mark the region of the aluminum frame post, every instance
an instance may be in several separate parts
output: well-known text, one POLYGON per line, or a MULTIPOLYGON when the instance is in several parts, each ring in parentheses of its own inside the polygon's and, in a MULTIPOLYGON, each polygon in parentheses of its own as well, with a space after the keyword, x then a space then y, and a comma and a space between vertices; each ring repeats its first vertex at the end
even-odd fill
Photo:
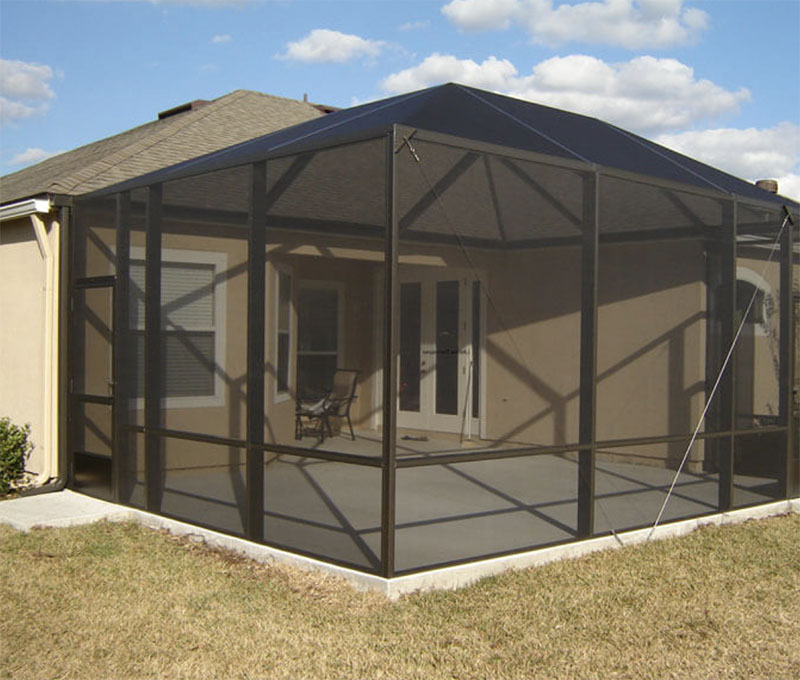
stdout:
MULTIPOLYGON (((718 300, 720 323, 720 337, 721 357, 725 357, 734 340, 736 333, 736 260, 737 252, 736 243, 738 227, 738 204, 735 199, 723 207, 723 233, 721 239, 720 263, 721 271, 720 295, 718 300)), ((719 383, 717 395, 719 402, 719 427, 721 431, 734 433, 719 440, 718 449, 719 484, 718 489, 718 510, 723 512, 732 508, 733 500, 735 427, 735 417, 736 403, 735 397, 736 373, 735 369, 736 357, 735 349, 719 383)))
POLYGON ((130 347, 131 340, 129 311, 130 301, 130 242, 131 220, 131 197, 128 191, 116 195, 116 281, 114 293, 113 324, 113 341, 112 350, 114 359, 113 374, 114 405, 113 411, 112 478, 112 499, 116 502, 129 502, 132 486, 132 481, 128 473, 131 469, 130 460, 130 434, 128 430, 129 400, 132 396, 131 391, 135 356, 131 356, 130 347))
POLYGON ((796 339, 794 337, 793 271, 794 225, 787 210, 785 214, 788 222, 784 227, 780 244, 780 341, 779 350, 780 382, 779 411, 781 422, 786 425, 786 459, 783 467, 780 493, 782 497, 791 498, 800 494, 800 480, 798 476, 800 469, 800 453, 797 448, 799 443, 795 441, 794 376, 795 365, 793 353, 796 339))
POLYGON ((594 534, 595 496, 597 347, 598 268, 599 256, 599 195, 600 173, 595 171, 584 176, 583 215, 583 228, 581 252, 581 312, 579 425, 578 486, 577 531, 579 537, 590 537, 594 534))
POLYGON ((156 184, 148 188, 145 231, 146 235, 145 262, 145 353, 144 377, 145 387, 145 468, 146 506, 149 511, 160 512, 163 491, 162 468, 162 438, 153 431, 160 428, 161 422, 162 370, 163 369, 161 319, 162 212, 162 185, 156 184))
POLYGON ((248 225, 247 366, 247 400, 246 496, 247 500, 245 533, 250 539, 262 541, 264 534, 264 452, 261 446, 264 442, 265 402, 265 380, 264 376, 266 275, 265 255, 266 233, 266 160, 250 165, 250 195, 248 225))
POLYGON ((398 311, 399 288, 398 277, 398 237, 399 227, 397 215, 396 156, 395 149, 397 134, 396 125, 386 139, 386 225, 384 263, 384 298, 383 415, 381 509, 381 575, 388 579, 394 575, 395 565, 396 474, 396 446, 397 340, 395 336, 395 317, 398 311))

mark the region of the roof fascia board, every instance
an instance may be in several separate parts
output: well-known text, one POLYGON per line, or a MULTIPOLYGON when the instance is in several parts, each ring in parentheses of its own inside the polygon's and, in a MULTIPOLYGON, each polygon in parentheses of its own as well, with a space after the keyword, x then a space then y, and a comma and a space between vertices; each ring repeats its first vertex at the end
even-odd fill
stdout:
POLYGON ((51 209, 51 202, 48 197, 40 198, 31 198, 16 202, 6 205, 0 206, 0 222, 7 221, 36 214, 48 214, 51 209))

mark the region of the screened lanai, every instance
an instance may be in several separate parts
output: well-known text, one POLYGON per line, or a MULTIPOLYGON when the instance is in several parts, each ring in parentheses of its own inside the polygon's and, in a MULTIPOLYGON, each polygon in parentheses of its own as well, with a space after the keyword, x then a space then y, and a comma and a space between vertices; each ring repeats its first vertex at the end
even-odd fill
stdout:
POLYGON ((793 410, 798 205, 601 121, 453 84, 348 109, 77 199, 72 228, 70 355, 70 449, 73 488, 175 518, 386 577, 798 496, 798 459, 793 410), (355 393, 324 422, 297 413, 329 402, 335 375, 354 376, 355 393))

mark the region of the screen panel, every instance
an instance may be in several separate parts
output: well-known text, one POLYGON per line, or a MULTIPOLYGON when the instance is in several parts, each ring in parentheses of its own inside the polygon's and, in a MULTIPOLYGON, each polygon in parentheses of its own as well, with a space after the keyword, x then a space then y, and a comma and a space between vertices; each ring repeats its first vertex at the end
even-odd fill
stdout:
POLYGON ((577 533, 577 465, 573 456, 536 455, 527 457, 402 468, 397 472, 396 570, 400 572, 534 548, 574 539, 577 533))

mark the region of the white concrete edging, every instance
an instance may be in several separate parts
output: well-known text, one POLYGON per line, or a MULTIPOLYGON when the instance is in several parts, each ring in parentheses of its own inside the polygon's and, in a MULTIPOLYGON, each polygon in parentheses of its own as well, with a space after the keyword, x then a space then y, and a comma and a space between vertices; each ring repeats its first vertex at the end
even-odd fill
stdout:
POLYGON ((101 521, 134 521, 149 528, 166 530, 174 535, 194 538, 208 546, 228 550, 262 563, 274 562, 308 570, 317 570, 344 579, 359 590, 375 590, 394 600, 411 593, 440 589, 454 589, 466 586, 486 577, 508 571, 538 566, 562 560, 582 557, 599 551, 635 545, 654 540, 683 536, 705 526, 720 526, 793 513, 800 514, 800 497, 662 525, 653 530, 646 528, 442 568, 387 579, 276 548, 133 508, 118 505, 66 490, 50 494, 3 501, 0 505, 0 520, 22 531, 38 526, 64 527, 101 521), (43 511, 45 502, 48 513, 43 511))
POLYGON ((635 545, 654 540, 683 536, 705 526, 720 526, 793 513, 800 514, 800 497, 662 525, 651 532, 650 528, 641 529, 545 548, 387 579, 253 542, 131 508, 129 517, 148 527, 167 530, 174 535, 199 537, 207 545, 233 551, 263 563, 272 561, 305 569, 318 569, 346 580, 359 590, 378 590, 392 600, 411 593, 439 589, 454 589, 466 586, 483 578, 507 571, 538 566, 561 560, 582 557, 599 551, 635 545))

